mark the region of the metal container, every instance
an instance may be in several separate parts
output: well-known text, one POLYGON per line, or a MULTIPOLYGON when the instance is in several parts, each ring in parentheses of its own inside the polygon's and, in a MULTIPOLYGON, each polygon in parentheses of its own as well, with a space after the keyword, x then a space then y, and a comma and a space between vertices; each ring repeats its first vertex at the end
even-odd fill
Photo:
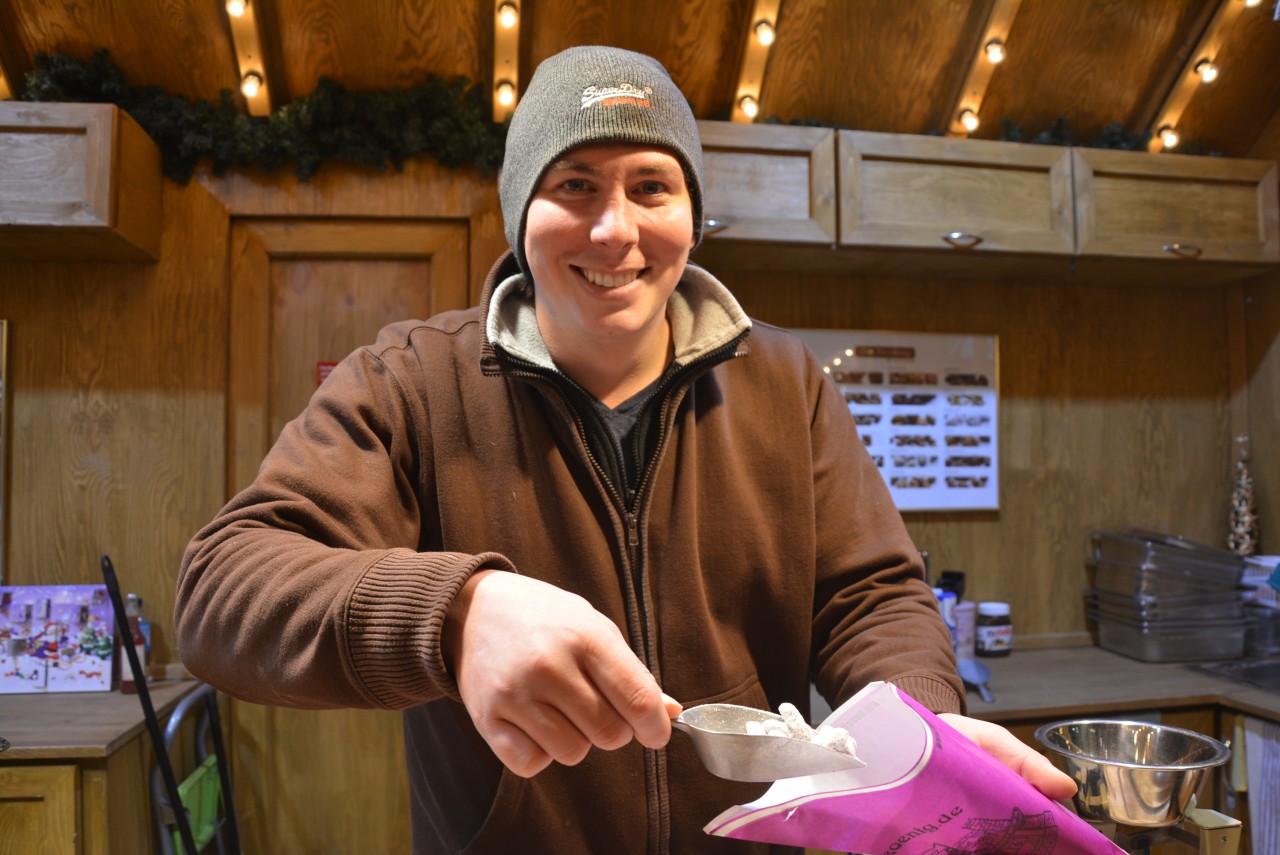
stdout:
POLYGON ((1142 828, 1160 828, 1180 823, 1194 795, 1206 779, 1207 772, 1229 760, 1230 750, 1221 742, 1191 730, 1145 722, 1112 720, 1067 720, 1044 725, 1035 732, 1036 740, 1050 750, 1050 759, 1075 781, 1079 789, 1073 799, 1076 810, 1084 819, 1142 828))
POLYGON ((1086 601, 1102 615, 1134 621, 1207 621, 1240 620, 1245 616, 1245 600, 1242 592, 1233 592, 1187 596, 1152 598, 1141 600, 1122 595, 1093 589, 1086 592, 1086 601))
POLYGON ((1190 597, 1244 592, 1239 585, 1225 580, 1188 571, 1172 569, 1163 570, 1132 564, 1093 559, 1088 562, 1094 586, 1097 590, 1130 597, 1141 602, 1173 597, 1190 597))
POLYGON ((1101 562, 1126 565, 1183 577, 1195 582, 1215 585, 1236 586, 1241 583, 1246 565, 1244 559, 1227 551, 1197 544, 1175 537, 1135 529, 1128 532, 1096 531, 1092 533, 1094 559, 1101 562))
POLYGON ((1107 615, 1090 608, 1085 614, 1096 624, 1097 646, 1145 662, 1183 662, 1238 658, 1244 655, 1247 624, 1244 619, 1220 621, 1177 621, 1133 620, 1107 615))

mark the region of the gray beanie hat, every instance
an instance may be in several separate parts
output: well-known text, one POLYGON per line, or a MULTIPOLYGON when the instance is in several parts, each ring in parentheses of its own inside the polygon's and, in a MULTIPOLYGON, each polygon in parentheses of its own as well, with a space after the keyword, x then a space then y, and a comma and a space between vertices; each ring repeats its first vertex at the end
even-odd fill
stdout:
POLYGON ((702 235, 703 165, 701 142, 691 108, 660 62, 646 55, 612 47, 584 46, 568 48, 540 63, 510 122, 499 181, 499 193, 507 238, 523 270, 528 273, 523 243, 527 207, 546 170, 567 151, 585 143, 615 141, 648 144, 667 148, 681 161, 693 206, 695 247, 702 235))

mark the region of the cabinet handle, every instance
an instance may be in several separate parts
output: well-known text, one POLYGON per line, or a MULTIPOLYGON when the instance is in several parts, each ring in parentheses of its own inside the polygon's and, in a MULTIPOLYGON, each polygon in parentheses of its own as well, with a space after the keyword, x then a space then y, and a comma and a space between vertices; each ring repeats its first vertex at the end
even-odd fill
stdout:
POLYGON ((1202 253, 1202 248, 1194 245, 1176 243, 1167 244, 1162 247, 1163 251, 1171 253, 1180 258, 1191 260, 1198 258, 1202 253))
POLYGON ((718 233, 728 228, 731 223, 725 219, 717 218, 705 218, 703 222, 703 227, 702 236, 705 238, 718 233))
POLYGON ((963 250, 971 250, 983 242, 983 238, 980 236, 962 232, 952 232, 942 236, 942 239, 951 246, 963 250))

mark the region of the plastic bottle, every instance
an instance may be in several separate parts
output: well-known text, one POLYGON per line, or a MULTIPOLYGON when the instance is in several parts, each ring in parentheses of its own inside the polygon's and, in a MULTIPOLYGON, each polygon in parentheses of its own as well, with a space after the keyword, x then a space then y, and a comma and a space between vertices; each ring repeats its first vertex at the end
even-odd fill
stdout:
POLYGON ((974 658, 976 650, 976 604, 971 601, 964 601, 957 604, 955 611, 957 624, 956 633, 956 650, 957 658, 970 660, 974 658))
POLYGON ((152 625, 147 615, 144 602, 141 597, 137 597, 137 601, 139 624, 139 628, 145 640, 145 644, 146 656, 144 662, 148 675, 150 674, 150 669, 152 657, 152 625))
POLYGON ((956 645, 956 619, 955 610, 957 599, 955 592, 936 587, 932 589, 937 600, 940 612, 952 636, 953 650, 956 645))
MULTIPOLYGON (((136 653, 139 662, 143 667, 144 677, 146 666, 146 640, 141 630, 140 619, 140 601, 136 594, 131 593, 126 595, 125 608, 131 643, 136 653)), ((121 676, 120 685, 121 692, 127 694, 134 694, 139 691, 127 653, 122 647, 120 661, 120 672, 121 676)))

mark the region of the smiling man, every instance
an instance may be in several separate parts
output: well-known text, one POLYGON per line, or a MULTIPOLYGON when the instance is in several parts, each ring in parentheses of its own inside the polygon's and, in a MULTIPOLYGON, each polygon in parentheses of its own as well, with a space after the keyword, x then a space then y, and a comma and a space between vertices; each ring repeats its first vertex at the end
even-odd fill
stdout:
POLYGON ((768 847, 706 836, 701 827, 728 806, 751 800, 766 787, 719 780, 705 771, 687 739, 671 740, 671 719, 685 703, 726 702, 770 710, 787 701, 807 711, 810 677, 834 706, 873 680, 890 680, 1057 798, 1072 792, 1071 782, 1000 728, 966 719, 950 643, 916 551, 838 391, 796 337, 748 318, 726 287, 687 259, 701 235, 703 164, 696 123, 681 93, 656 60, 614 48, 581 46, 541 64, 511 123, 499 190, 511 252, 496 262, 477 308, 393 325, 341 363, 271 450, 255 481, 194 537, 184 560, 175 615, 181 654, 191 671, 241 699, 302 707, 403 708, 416 853, 569 853, 766 852, 768 847))
POLYGON ((584 144, 550 165, 529 203, 525 232, 525 258, 537 292, 535 309, 539 330, 555 363, 609 408, 615 407, 658 378, 669 364, 671 335, 666 316, 667 302, 684 272, 693 241, 693 206, 680 163, 672 154, 649 147, 610 143, 584 144))

